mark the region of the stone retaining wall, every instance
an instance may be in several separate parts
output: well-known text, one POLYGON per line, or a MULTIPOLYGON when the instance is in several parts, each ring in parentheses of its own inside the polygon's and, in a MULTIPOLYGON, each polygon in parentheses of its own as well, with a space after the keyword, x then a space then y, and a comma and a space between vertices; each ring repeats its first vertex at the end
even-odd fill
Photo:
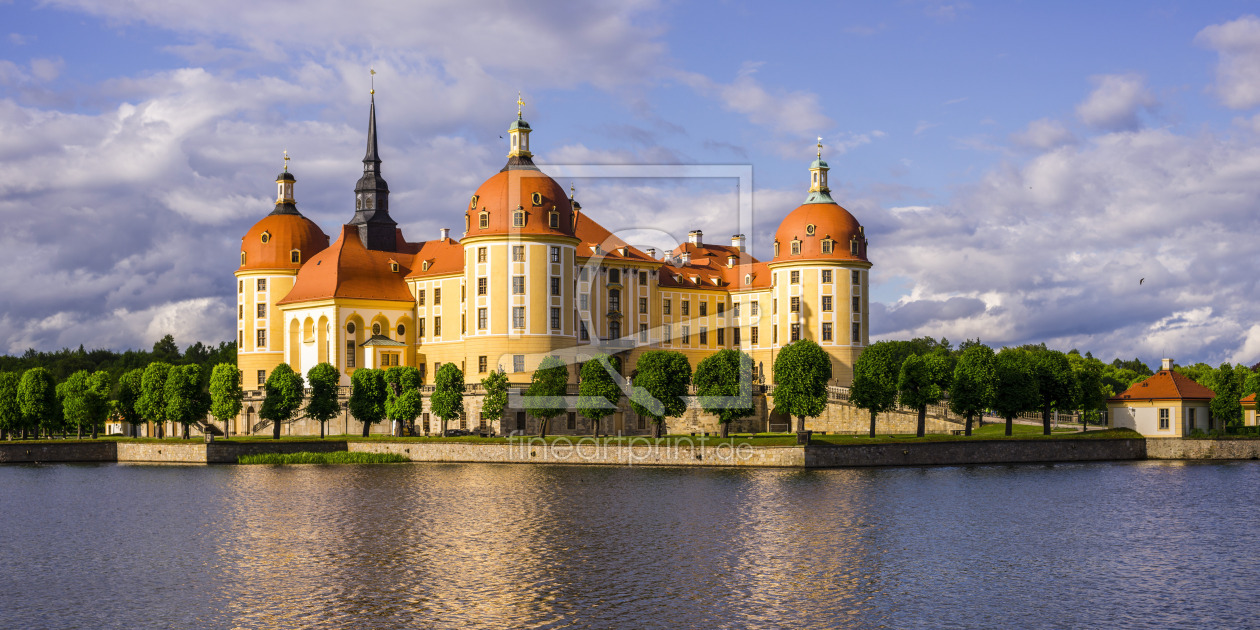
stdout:
POLYGON ((1228 440, 1165 438, 1152 438, 1146 440, 1147 459, 1219 460, 1260 459, 1260 440, 1228 440))
POLYGON ((882 466, 958 465, 981 464, 1125 460, 1137 460, 1146 458, 1147 440, 1139 439, 1080 439, 972 441, 832 446, 812 446, 805 450, 804 466, 808 468, 882 466))
POLYGON ((738 449, 707 446, 600 445, 595 439, 574 440, 573 445, 533 443, 527 440, 511 444, 369 442, 350 442, 347 449, 353 452, 396 453, 416 462, 454 462, 601 465, 627 465, 774 467, 800 468, 806 464, 803 447, 746 447, 738 449))
POLYGON ((112 462, 117 460, 116 443, 112 441, 101 441, 99 442, 39 443, 0 443, 0 463, 87 462, 112 462))

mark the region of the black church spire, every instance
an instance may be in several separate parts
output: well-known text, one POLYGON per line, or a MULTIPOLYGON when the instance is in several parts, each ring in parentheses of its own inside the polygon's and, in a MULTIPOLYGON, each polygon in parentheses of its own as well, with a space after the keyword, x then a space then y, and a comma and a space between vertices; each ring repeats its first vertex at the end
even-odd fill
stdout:
POLYGON ((396 223, 389 215, 388 186, 380 173, 375 107, 373 90, 371 101, 366 155, 363 160, 363 174, 356 186, 356 213, 350 224, 358 227, 360 238, 366 248, 383 251, 396 251, 397 245, 396 223))

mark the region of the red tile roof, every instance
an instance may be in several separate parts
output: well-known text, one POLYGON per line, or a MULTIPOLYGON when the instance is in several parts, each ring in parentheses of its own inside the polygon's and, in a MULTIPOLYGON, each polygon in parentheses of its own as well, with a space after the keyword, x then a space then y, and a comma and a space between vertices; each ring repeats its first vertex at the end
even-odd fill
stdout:
POLYGON ((1161 370, 1152 376, 1140 382, 1134 384, 1120 394, 1109 399, 1111 401, 1138 400, 1210 400, 1216 396, 1214 391, 1194 381, 1188 377, 1178 372, 1167 370, 1161 370))
POLYGON ((403 278, 410 272, 413 256, 405 253, 368 250, 362 245, 356 225, 344 225, 337 241, 314 256, 301 267, 291 291, 277 304, 287 304, 333 298, 357 298, 392 301, 412 301, 413 297, 407 287, 403 278), (398 262, 399 272, 393 272, 390 265, 398 262))

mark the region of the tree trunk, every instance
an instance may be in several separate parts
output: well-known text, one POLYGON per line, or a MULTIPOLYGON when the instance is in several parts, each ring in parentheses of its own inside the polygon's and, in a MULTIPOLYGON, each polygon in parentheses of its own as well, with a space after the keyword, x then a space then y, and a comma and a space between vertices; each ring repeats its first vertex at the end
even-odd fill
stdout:
MULTIPOLYGON (((370 426, 367 422, 363 422, 362 437, 367 438, 369 435, 370 426)), ((445 425, 445 421, 443 421, 443 425, 445 425)))
POLYGON ((662 437, 662 433, 663 419, 659 420, 654 420, 652 424, 652 436, 654 439, 658 439, 662 437))
POLYGON ((802 432, 806 430, 805 425, 805 416, 798 416, 797 425, 797 432, 802 432))
POLYGON ((965 436, 972 436, 972 428, 973 414, 969 413, 966 415, 965 426, 965 436))
POLYGON ((724 439, 729 437, 729 422, 720 422, 720 437, 724 439))
POLYGON ((870 412, 870 424, 869 437, 874 438, 876 435, 876 424, 877 412, 873 408, 870 412))
POLYGON ((1081 413, 1082 432, 1087 432, 1087 414, 1085 410, 1081 410, 1080 415, 1081 413))
POLYGON ((1013 417, 1005 417, 1005 436, 1012 436, 1013 432, 1013 417))
POLYGON ((82 440, 82 425, 78 423, 76 427, 77 431, 77 438, 78 440, 82 440))
POLYGON ((1043 435, 1051 435, 1051 412, 1050 405, 1045 405, 1042 410, 1043 430, 1043 435))
POLYGON ((98 439, 98 426, 95 422, 92 427, 91 438, 92 439, 94 440, 98 439))
POLYGON ((547 434, 547 431, 549 427, 549 419, 545 418, 539 418, 539 437, 545 439, 547 434))
POLYGON ((325 427, 326 421, 320 421, 320 438, 321 440, 325 438, 325 427))
POLYGON ((926 419, 926 405, 921 405, 918 410, 916 437, 925 437, 926 419))
POLYGON ((183 423, 183 439, 190 439, 190 428, 189 423, 183 423))
POLYGON ((25 440, 28 439, 28 431, 27 427, 23 426, 21 432, 21 439, 25 440))

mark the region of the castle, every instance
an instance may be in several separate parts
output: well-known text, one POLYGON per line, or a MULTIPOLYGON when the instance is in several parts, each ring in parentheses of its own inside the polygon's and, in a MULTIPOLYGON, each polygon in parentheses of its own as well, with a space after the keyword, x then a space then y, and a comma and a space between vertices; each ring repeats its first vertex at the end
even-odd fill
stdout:
MULTIPOLYGON (((626 243, 606 229, 531 158, 529 125, 519 113, 508 129, 509 149, 506 164, 476 189, 464 210, 463 235, 455 240, 445 228, 435 240, 408 242, 391 214, 388 185, 382 175, 373 94, 362 174, 355 188, 354 214, 333 240, 296 207, 293 176, 286 168, 277 178, 276 207, 244 235, 236 274, 238 290, 238 360, 246 389, 261 390, 270 371, 283 362, 303 374, 320 361, 335 365, 347 387, 354 369, 414 365, 429 385, 441 364, 457 362, 470 384, 502 368, 513 383, 526 384, 544 356, 557 355, 569 362, 571 383, 577 383, 578 363, 599 352, 619 356, 626 375, 646 349, 682 351, 694 367, 705 357, 723 348, 739 348, 752 356, 758 378, 766 379, 779 349, 797 339, 813 339, 833 358, 833 384, 848 386, 854 362, 868 343, 870 265, 863 226, 831 197, 820 142, 805 202, 786 215, 775 232, 772 259, 760 262, 747 249, 744 234, 732 235, 729 244, 706 243, 699 229, 689 233, 687 242, 662 255, 626 243)), ((528 427, 524 412, 513 412, 493 429, 503 433, 528 427)), ((616 415, 617 429, 636 429, 628 411, 616 415)), ((254 408, 248 401, 243 423, 229 432, 248 432, 254 408)))

